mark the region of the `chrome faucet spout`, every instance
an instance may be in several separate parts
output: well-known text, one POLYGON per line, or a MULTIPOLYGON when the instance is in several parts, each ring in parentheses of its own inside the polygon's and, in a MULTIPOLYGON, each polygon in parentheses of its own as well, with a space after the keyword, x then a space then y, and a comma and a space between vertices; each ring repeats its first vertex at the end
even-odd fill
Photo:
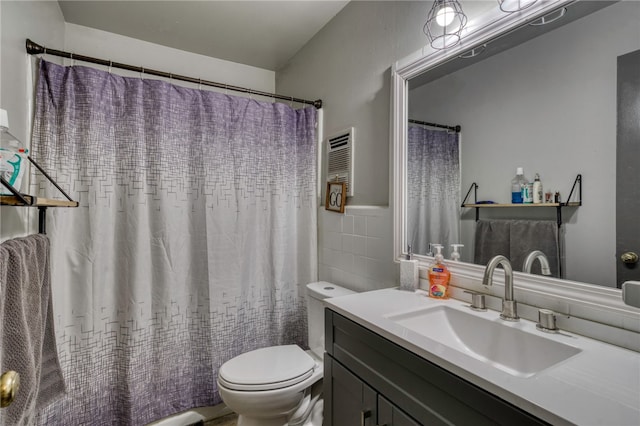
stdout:
POLYGON ((524 262, 523 267, 523 272, 527 273, 531 273, 531 269, 534 262, 537 258, 539 260, 541 267, 541 271, 543 275, 551 275, 550 267, 547 256, 543 252, 539 250, 535 250, 528 254, 524 262))
POLYGON ((485 269, 483 279, 483 285, 491 286, 493 281, 493 274, 498 265, 501 265, 505 274, 505 296, 502 302, 502 311, 500 317, 505 320, 510 321, 518 321, 517 306, 514 296, 513 283, 513 269, 508 259, 502 255, 496 255, 488 263, 485 269))

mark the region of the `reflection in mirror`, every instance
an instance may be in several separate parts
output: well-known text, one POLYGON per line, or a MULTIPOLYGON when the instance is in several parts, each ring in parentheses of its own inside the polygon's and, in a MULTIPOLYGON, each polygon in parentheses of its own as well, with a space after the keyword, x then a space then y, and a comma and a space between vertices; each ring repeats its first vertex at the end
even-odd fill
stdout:
MULTIPOLYGON (((464 129, 464 138, 460 146, 461 188, 464 193, 474 181, 478 184, 478 200, 510 204, 511 181, 518 167, 524 167, 525 175, 531 182, 536 173, 540 174, 545 191, 559 192, 564 202, 577 175, 584 175, 584 198, 582 207, 562 208, 563 221, 558 241, 558 259, 563 277, 572 280, 616 287, 616 264, 621 262, 616 254, 616 66, 618 56, 640 49, 640 2, 602 2, 580 1, 567 7, 566 15, 549 25, 553 30, 543 33, 545 25, 523 27, 524 35, 519 30, 488 44, 486 50, 472 59, 451 61, 409 80, 408 117, 433 122, 460 124, 464 129), (517 45, 504 51, 512 38, 517 45), (492 51, 492 45, 500 45, 501 52, 492 51)), ((475 210, 463 209, 454 221, 430 223, 442 235, 460 233, 459 242, 463 243, 462 261, 473 262, 476 256, 476 231, 475 210)), ((480 211, 481 220, 520 220, 556 223, 556 208, 486 209, 480 211)), ((410 211, 409 198, 406 215, 407 237, 424 231, 415 228, 416 219, 410 217, 423 214, 410 211)), ((428 251, 415 245, 414 252, 424 254, 428 251)), ((524 247, 525 255, 539 247, 524 247)), ((410 170, 411 153, 407 152, 407 166, 410 170)), ((415 191, 408 182, 407 191, 415 191)), ((450 258, 448 246, 444 257, 450 258)))
POLYGON ((459 134, 456 130, 435 128, 435 126, 446 127, 411 119, 408 126, 407 141, 407 228, 408 232, 407 241, 414 253, 433 255, 430 244, 441 244, 447 249, 450 245, 459 243, 460 186, 459 147, 459 134))

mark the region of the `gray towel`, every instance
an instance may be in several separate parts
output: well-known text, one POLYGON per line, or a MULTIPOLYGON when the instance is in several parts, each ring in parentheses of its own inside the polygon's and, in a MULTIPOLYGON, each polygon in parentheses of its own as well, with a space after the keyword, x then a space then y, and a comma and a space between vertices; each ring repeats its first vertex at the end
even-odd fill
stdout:
MULTIPOLYGON (((514 266, 514 270, 522 271, 524 262, 527 255, 535 250, 540 250, 546 255, 550 268, 551 276, 559 277, 559 260, 558 229, 556 221, 542 220, 511 220, 510 245, 510 255, 509 259, 514 266)), ((541 275, 541 270, 539 260, 535 260, 532 266, 531 273, 541 275)))
POLYGON ((500 220, 477 220, 475 230, 474 253, 474 264, 486 265, 492 257, 499 255, 503 255, 508 258, 510 257, 510 221, 500 220))
POLYGON ((23 425, 32 424, 38 411, 66 392, 56 348, 53 319, 50 280, 49 241, 46 236, 38 234, 6 241, 0 245, 0 371, 15 370, 20 374, 20 388, 12 405, 0 411, 0 424, 15 425, 23 425))
MULTIPOLYGON (((556 222, 539 220, 479 220, 476 224, 475 240, 474 245, 474 263, 485 266, 493 256, 500 254, 506 256, 510 261, 514 271, 522 271, 524 260, 529 253, 535 250, 541 250, 548 259, 552 276, 559 277, 559 269, 560 255, 558 243, 558 231, 556 222)), ((533 265, 531 272, 537 274, 541 274, 540 265, 537 260, 533 265)))

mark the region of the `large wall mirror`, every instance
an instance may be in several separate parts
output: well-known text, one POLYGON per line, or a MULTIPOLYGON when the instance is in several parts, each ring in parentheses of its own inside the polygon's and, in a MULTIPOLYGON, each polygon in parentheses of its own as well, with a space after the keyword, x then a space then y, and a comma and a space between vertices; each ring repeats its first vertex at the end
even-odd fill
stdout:
MULTIPOLYGON (((452 244, 463 244, 460 261, 480 264, 482 245, 476 235, 480 222, 503 221, 558 224, 558 208, 461 208, 460 203, 475 182, 478 202, 511 203, 511 180, 521 166, 531 182, 537 172, 546 191, 559 192, 561 202, 578 201, 581 188, 582 206, 560 208, 562 226, 555 229, 558 263, 553 273, 563 279, 615 288, 622 280, 640 280, 640 266, 621 262, 622 251, 640 252, 640 228, 623 227, 621 222, 638 222, 640 211, 631 211, 630 197, 616 197, 617 181, 630 181, 640 188, 639 144, 640 88, 623 80, 640 72, 638 59, 640 50, 640 2, 634 1, 540 1, 522 12, 509 15, 500 12, 496 2, 487 2, 487 12, 472 20, 461 44, 446 51, 422 51, 397 63, 394 72, 394 168, 395 254, 399 257, 411 245, 415 254, 429 256, 429 243, 444 244, 445 258, 449 258, 452 244), (635 128, 621 136, 620 107, 631 108, 635 128), (622 168, 615 156, 622 136, 628 139, 621 159, 635 155, 636 160, 622 168), (571 199, 567 198, 579 174, 582 178, 571 199), (437 152, 415 146, 438 145, 437 152), (627 234, 624 244, 616 233, 627 234), (460 125, 461 133, 447 128, 460 125)), ((466 202, 474 202, 475 188, 466 202)), ((543 235, 537 227, 529 233, 543 235)), ((538 247, 521 247, 529 251, 538 247)))

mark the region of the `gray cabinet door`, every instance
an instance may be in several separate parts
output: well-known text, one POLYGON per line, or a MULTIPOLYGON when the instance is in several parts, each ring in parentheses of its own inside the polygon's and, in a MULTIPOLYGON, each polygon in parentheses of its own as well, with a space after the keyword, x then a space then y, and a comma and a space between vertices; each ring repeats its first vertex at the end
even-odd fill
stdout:
POLYGON ((324 426, 376 426, 376 392, 365 383, 335 360, 330 355, 325 355, 324 394, 325 407, 324 426))
POLYGON ((378 394, 378 426, 420 426, 420 424, 415 421, 396 406, 382 396, 378 394))

